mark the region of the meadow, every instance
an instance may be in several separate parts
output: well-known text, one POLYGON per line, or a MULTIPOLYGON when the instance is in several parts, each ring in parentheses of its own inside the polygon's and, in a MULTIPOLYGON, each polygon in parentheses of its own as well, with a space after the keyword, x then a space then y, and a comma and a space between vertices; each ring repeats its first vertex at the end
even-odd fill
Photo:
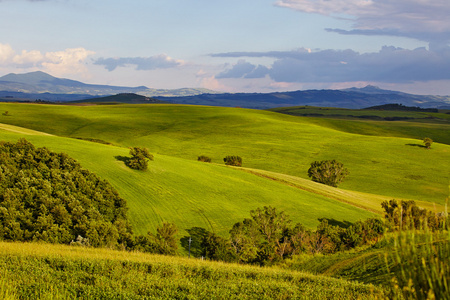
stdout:
MULTIPOLYGON (((351 175, 340 185, 342 189, 382 195, 399 199, 409 199, 432 202, 443 204, 448 194, 449 171, 450 167, 449 153, 450 145, 435 142, 430 150, 423 149, 421 140, 411 138, 387 136, 382 129, 378 135, 354 134, 340 130, 332 129, 327 122, 309 118, 291 116, 265 111, 231 108, 173 105, 123 105, 73 106, 0 104, 0 110, 9 111, 10 116, 0 116, 0 123, 10 124, 60 136, 76 138, 95 138, 122 147, 145 146, 153 153, 190 160, 195 160, 200 155, 211 157, 213 162, 221 164, 226 155, 241 155, 245 167, 275 172, 307 179, 307 169, 314 160, 335 159, 343 163, 349 170, 351 175), (41 122, 46 119, 52 122, 41 122)), ((358 128, 359 124, 341 122, 347 126, 358 128)))
MULTIPOLYGON (((225 237, 233 224, 249 217, 250 210, 269 205, 287 213, 292 220, 312 229, 324 218, 331 223, 344 224, 382 215, 381 202, 392 199, 414 200, 420 206, 436 212, 443 211, 449 192, 450 151, 447 115, 438 114, 445 121, 427 122, 423 120, 391 122, 349 118, 293 116, 274 112, 232 108, 159 104, 149 105, 108 105, 76 106, 0 103, 0 110, 9 113, 0 115, 0 140, 16 141, 23 136, 37 147, 46 147, 55 152, 64 152, 113 185, 127 202, 129 219, 136 234, 145 234, 164 222, 174 222, 179 229, 178 238, 186 238, 199 227, 225 237), (338 189, 313 182, 306 175, 311 161, 335 159, 343 163, 351 172, 338 189), (132 146, 146 146, 154 156, 147 171, 132 170, 123 163, 132 146), (243 159, 243 168, 225 166, 222 159, 227 155, 240 155, 243 159), (421 134, 435 139, 431 149, 424 149, 421 134), (198 155, 212 157, 212 163, 197 162, 198 155)), ((369 299, 386 297, 386 285, 392 276, 382 263, 387 252, 376 247, 331 255, 301 255, 283 262, 280 267, 260 267, 208 262, 195 258, 159 256, 141 253, 58 245, 11 243, 0 242, 0 299, 40 298, 45 299, 165 299, 241 298, 246 299, 369 299), (384 283, 384 288, 366 283, 384 283), (320 276, 298 271, 307 270, 320 276), (351 281, 327 276, 342 277, 351 281)), ((445 270, 448 274, 448 247, 443 253, 445 270)), ((187 249, 180 248, 178 253, 187 256, 187 249)), ((415 113, 411 113, 410 118, 422 119, 415 113)), ((381 112, 390 117, 399 114, 381 112)))
POLYGON ((372 299, 382 296, 384 292, 380 287, 323 276, 316 276, 308 273, 282 269, 273 267, 269 268, 212 262, 195 259, 146 254, 58 245, 11 243, 0 242, 0 296, 4 299, 175 299, 353 299, 372 299))

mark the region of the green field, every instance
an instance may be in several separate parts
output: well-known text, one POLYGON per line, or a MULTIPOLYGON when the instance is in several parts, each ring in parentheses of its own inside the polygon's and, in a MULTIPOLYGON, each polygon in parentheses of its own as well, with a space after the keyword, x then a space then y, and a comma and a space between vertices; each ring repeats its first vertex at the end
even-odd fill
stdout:
MULTIPOLYGON (((271 112, 234 108, 170 105, 61 106, 51 105, 0 104, 0 111, 9 111, 10 116, 0 116, 0 123, 15 125, 60 136, 84 138, 95 138, 123 147, 144 146, 154 153, 196 161, 197 155, 206 155, 212 158, 214 163, 222 163, 222 158, 227 155, 238 155, 242 157, 245 167, 264 170, 306 178, 309 164, 316 160, 335 159, 343 163, 350 170, 350 176, 340 185, 343 189, 382 195, 394 198, 421 200, 444 204, 449 194, 450 145, 434 143, 431 150, 423 149, 421 140, 388 136, 383 130, 379 131, 380 136, 355 134, 329 128, 328 119, 322 118, 324 123, 316 119, 290 116, 271 112)), ((359 124, 350 123, 342 121, 343 126, 358 128, 359 124)))
MULTIPOLYGON (((334 200, 322 195, 305 191, 282 183, 243 172, 239 169, 161 155, 156 155, 147 172, 131 170, 114 157, 128 155, 128 149, 73 139, 37 134, 39 135, 24 135, 26 139, 39 147, 45 146, 56 152, 65 152, 76 159, 86 168, 94 172, 111 183, 128 202, 130 219, 136 232, 143 234, 153 229, 163 221, 175 222, 184 235, 185 230, 194 227, 201 227, 219 234, 226 234, 233 224, 249 216, 249 211, 258 207, 270 205, 286 211, 293 220, 311 228, 319 223, 319 218, 354 221, 370 217, 374 215, 363 209, 334 200)), ((0 139, 14 141, 21 136, 18 132, 21 128, 14 128, 14 131, 0 131, 0 139)))
POLYGON ((185 258, 115 251, 103 249, 82 248, 71 246, 36 244, 8 243, 0 242, 0 298, 5 299, 157 299, 357 299, 374 299, 383 295, 383 291, 379 287, 296 271, 212 262, 185 258))
POLYGON ((129 203, 131 223, 137 233, 145 233, 164 221, 174 221, 181 230, 180 234, 193 227, 201 227, 219 234, 226 234, 233 224, 248 216, 250 210, 267 205, 286 211, 295 222, 300 222, 311 228, 317 226, 319 218, 353 221, 373 216, 372 212, 380 213, 380 203, 391 198, 416 200, 426 207, 441 211, 448 193, 450 145, 434 143, 431 150, 415 146, 419 140, 351 134, 315 124, 308 118, 294 117, 270 112, 231 108, 167 105, 64 106, 27 104, 0 104, 0 111, 9 111, 9 116, 0 115, 0 139, 14 141, 23 136, 38 146, 46 146, 54 151, 67 153, 79 161, 83 166, 109 181, 129 203), (339 190, 311 182, 306 175, 310 162, 323 159, 338 159, 351 171, 339 190), (134 171, 126 167, 118 157, 128 156, 128 146, 146 146, 156 155, 147 172, 134 171), (250 173, 223 166, 222 158, 227 155, 241 155, 245 166, 254 169, 250 173), (209 155, 213 160, 212 164, 196 162, 197 155, 209 155), (85 141, 72 138, 97 139, 114 144, 108 145, 85 141))

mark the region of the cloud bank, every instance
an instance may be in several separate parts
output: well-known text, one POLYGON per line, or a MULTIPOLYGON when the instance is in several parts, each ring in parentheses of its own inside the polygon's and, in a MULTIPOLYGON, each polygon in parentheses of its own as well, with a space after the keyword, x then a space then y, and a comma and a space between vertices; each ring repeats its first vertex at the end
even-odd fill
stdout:
POLYGON ((135 66, 135 70, 147 70, 164 69, 176 67, 183 65, 184 61, 174 59, 164 54, 154 56, 150 57, 139 57, 109 58, 100 58, 95 61, 94 64, 104 66, 108 71, 112 71, 119 67, 135 66))
POLYGON ((308 13, 313 13, 341 18, 346 17, 353 22, 353 30, 329 29, 327 30, 343 34, 376 35, 402 36, 428 42, 436 49, 447 46, 450 40, 450 1, 446 0, 335 0, 277 0, 276 5, 308 13))
POLYGON ((321 83, 367 81, 391 83, 411 83, 417 81, 444 80, 450 79, 450 50, 436 52, 421 48, 410 50, 393 47, 383 47, 379 52, 367 53, 359 53, 352 50, 329 50, 313 51, 303 48, 292 51, 252 52, 237 52, 212 54, 213 57, 232 57, 241 58, 234 66, 216 76, 216 78, 262 78, 267 75, 276 82, 298 82, 321 83), (242 59, 254 57, 269 57, 275 59, 273 64, 268 67, 252 64, 242 59))

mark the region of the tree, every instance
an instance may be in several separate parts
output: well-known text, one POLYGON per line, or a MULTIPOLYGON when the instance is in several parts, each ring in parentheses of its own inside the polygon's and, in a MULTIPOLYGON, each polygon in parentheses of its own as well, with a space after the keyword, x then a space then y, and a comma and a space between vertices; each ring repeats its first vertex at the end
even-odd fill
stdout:
POLYGON ((238 156, 227 156, 223 159, 226 165, 236 166, 241 167, 242 165, 242 158, 238 156))
POLYGON ((349 173, 348 169, 344 167, 342 163, 338 162, 335 160, 325 160, 323 161, 317 161, 313 162, 308 170, 308 175, 313 181, 336 187, 349 173))
POLYGON ((153 155, 149 153, 148 149, 147 148, 139 147, 132 147, 129 152, 132 157, 132 158, 126 160, 126 165, 131 168, 133 169, 140 170, 146 170, 148 166, 148 160, 153 160, 153 155))
POLYGON ((427 138, 424 138, 423 142, 426 148, 429 149, 431 148, 431 143, 432 145, 433 141, 431 138, 425 137, 427 138))

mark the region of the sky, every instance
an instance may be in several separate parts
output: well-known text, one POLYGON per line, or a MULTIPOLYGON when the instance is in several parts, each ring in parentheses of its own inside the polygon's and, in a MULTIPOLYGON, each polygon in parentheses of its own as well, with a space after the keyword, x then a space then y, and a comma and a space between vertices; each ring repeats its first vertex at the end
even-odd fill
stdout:
POLYGON ((9 73, 45 72, 57 77, 77 80, 87 83, 126 86, 145 86, 158 89, 203 88, 225 92, 266 92, 314 89, 336 89, 374 85, 382 88, 420 94, 450 95, 450 0, 228 0, 224 1, 196 0, 0 0, 0 77, 9 73))

